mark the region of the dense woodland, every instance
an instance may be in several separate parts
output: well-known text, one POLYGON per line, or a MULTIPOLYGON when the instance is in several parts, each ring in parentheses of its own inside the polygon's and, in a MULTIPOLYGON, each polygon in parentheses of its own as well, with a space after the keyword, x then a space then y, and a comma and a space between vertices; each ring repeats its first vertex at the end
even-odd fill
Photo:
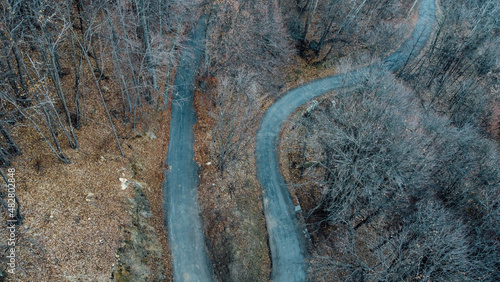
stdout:
POLYGON ((378 281, 383 280, 455 280, 494 281, 499 279, 500 158, 497 134, 490 133, 497 127, 498 112, 493 113, 494 106, 498 103, 499 10, 493 1, 440 1, 442 11, 433 38, 424 54, 406 66, 394 76, 374 70, 365 74, 366 81, 352 89, 344 89, 323 100, 310 112, 297 118, 296 123, 297 138, 303 138, 295 145, 301 153, 293 156, 292 168, 296 174, 298 194, 307 206, 306 217, 313 240, 312 276, 320 280, 378 281))
MULTIPOLYGON (((293 115, 291 139, 281 145, 293 151, 282 167, 291 171, 290 188, 301 204, 312 240, 308 255, 311 279, 323 281, 463 280, 500 281, 500 157, 498 123, 500 54, 499 29, 500 8, 494 0, 440 0, 436 26, 426 50, 394 75, 374 69, 365 73, 366 80, 355 87, 339 90, 320 99, 311 110, 293 115)), ((79 149, 78 132, 99 107, 115 139, 114 145, 121 151, 120 133, 115 128, 116 122, 135 128, 137 115, 146 107, 160 112, 167 107, 180 51, 192 25, 202 13, 209 15, 204 60, 197 87, 210 100, 211 140, 207 140, 211 158, 222 180, 238 176, 238 169, 251 157, 255 131, 263 109, 296 83, 289 74, 300 75, 300 65, 319 69, 343 64, 338 69, 345 70, 364 65, 395 50, 411 30, 411 18, 418 10, 418 0, 339 0, 209 1, 153 0, 84 1, 0 0, 0 164, 3 172, 23 151, 18 128, 29 127, 60 162, 71 163, 64 151, 79 149)), ((221 253, 226 239, 211 242, 210 256, 221 260, 213 264, 221 280, 251 279, 252 271, 234 276, 228 270, 229 256, 221 253)))

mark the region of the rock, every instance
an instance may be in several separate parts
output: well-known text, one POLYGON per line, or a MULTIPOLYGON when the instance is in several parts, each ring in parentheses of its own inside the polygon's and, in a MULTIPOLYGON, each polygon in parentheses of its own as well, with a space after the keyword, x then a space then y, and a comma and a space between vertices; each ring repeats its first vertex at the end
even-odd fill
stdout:
POLYGON ((93 199, 95 195, 93 193, 89 192, 90 193, 86 193, 86 195, 85 199, 87 202, 91 202, 93 199))
POLYGON ((152 140, 157 139, 157 136, 155 135, 153 131, 150 130, 146 132, 146 136, 152 140))
POLYGON ((127 179, 123 178, 119 178, 119 179, 121 183, 121 190, 125 190, 128 186, 129 182, 127 179))
POLYGON ((166 272, 161 261, 163 248, 154 228, 148 220, 152 215, 149 204, 143 189, 148 185, 138 183, 132 180, 128 180, 128 184, 133 184, 133 193, 129 199, 128 213, 131 217, 131 224, 122 227, 125 229, 121 232, 128 234, 128 238, 123 242, 116 255, 117 261, 114 267, 112 275, 115 281, 165 281, 166 277, 166 272))

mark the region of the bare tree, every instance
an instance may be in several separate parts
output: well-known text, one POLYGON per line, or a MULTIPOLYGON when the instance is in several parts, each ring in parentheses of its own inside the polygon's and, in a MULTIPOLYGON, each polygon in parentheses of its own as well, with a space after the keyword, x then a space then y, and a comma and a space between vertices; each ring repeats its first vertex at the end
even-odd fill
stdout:
POLYGON ((423 150, 429 141, 419 131, 417 122, 414 116, 410 93, 388 76, 375 75, 367 73, 367 81, 351 90, 338 93, 335 98, 335 105, 331 104, 324 105, 322 110, 313 111, 308 118, 302 118, 302 125, 311 130, 307 145, 314 154, 308 156, 308 164, 301 164, 309 169, 306 174, 316 175, 319 186, 325 187, 314 209, 309 212, 312 217, 326 213, 326 218, 322 216, 316 219, 320 222, 327 220, 332 223, 339 223, 347 220, 355 226, 365 224, 383 207, 387 206, 396 194, 410 187, 423 187, 427 181, 431 170, 431 155, 423 150))
POLYGON ((280 69, 287 65, 291 50, 288 38, 283 34, 286 34, 279 10, 276 6, 276 1, 269 1, 260 5, 245 1, 239 1, 238 5, 222 4, 217 3, 211 6, 211 16, 209 22, 209 40, 206 54, 207 76, 216 76, 219 72, 236 77, 243 66, 255 75, 254 80, 267 92, 275 92, 283 84, 280 69))
POLYGON ((313 258, 312 270, 316 275, 315 279, 323 281, 391 281, 400 280, 405 281, 412 280, 462 280, 473 281, 476 273, 472 272, 475 266, 468 256, 470 251, 466 239, 466 227, 450 213, 436 201, 422 201, 415 206, 413 213, 404 220, 399 228, 391 230, 377 230, 369 227, 361 232, 348 227, 336 234, 339 239, 333 245, 332 249, 320 247, 313 258), (332 255, 327 255, 329 251, 332 255))
MULTIPOLYGON (((381 20, 385 20, 406 17, 409 4, 401 1, 386 0, 380 1, 370 1, 362 0, 350 1, 312 0, 302 0, 300 1, 281 1, 281 5, 291 37, 296 40, 299 54, 311 60, 316 59, 327 60, 335 51, 341 53, 341 47, 348 45, 366 45, 367 42, 372 43, 375 38, 368 38, 362 35, 375 26, 379 29, 381 20)), ((377 45, 382 45, 386 49, 389 42, 386 37, 384 42, 378 41, 372 46, 367 46, 371 49, 377 49, 377 45)), ((392 31, 392 39, 397 38, 397 29, 392 31)))
POLYGON ((494 1, 442 1, 443 16, 439 17, 437 29, 430 47, 420 59, 416 60, 407 67, 401 70, 400 76, 409 81, 417 91, 425 107, 449 117, 455 125, 460 127, 468 125, 485 125, 490 117, 491 105, 495 98, 493 86, 497 82, 490 73, 498 71, 499 43, 498 36, 493 35, 498 33, 498 24, 497 20, 500 16, 500 10, 494 1))
MULTIPOLYGON (((119 139, 111 116, 116 110, 108 106, 101 89, 103 80, 116 79, 120 88, 123 121, 128 121, 132 114, 135 127, 137 114, 144 101, 159 103, 158 80, 167 80, 166 94, 170 86, 170 70, 175 67, 180 38, 184 24, 189 24, 190 18, 182 16, 199 4, 199 0, 185 1, 83 1, 0 0, 1 14, 0 37, 1 41, 0 56, 0 100, 5 114, 0 120, 4 125, 6 120, 24 118, 39 132, 58 158, 65 162, 69 162, 63 151, 65 140, 73 148, 79 147, 75 131, 85 125, 86 105, 89 100, 85 94, 95 86, 120 150, 119 139), (66 87, 67 76, 74 72, 74 87, 66 87), (113 64, 112 75, 103 73, 109 63, 113 64), (106 54, 111 49, 111 60, 106 54), (162 72, 168 67, 168 75, 162 72)), ((5 132, 10 132, 7 125, 5 132)))
POLYGON ((471 125, 458 127, 450 120, 431 111, 423 112, 416 105, 413 94, 390 77, 365 73, 366 80, 353 88, 342 90, 334 96, 333 101, 325 100, 302 115, 296 126, 307 134, 304 162, 298 166, 304 168, 304 185, 298 185, 307 201, 313 203, 306 211, 309 215, 308 222, 314 234, 315 254, 311 261, 314 279, 352 281, 379 280, 495 280, 499 277, 496 268, 500 262, 499 246, 500 230, 496 217, 500 211, 500 152, 497 144, 485 138, 471 125))
POLYGON ((257 99, 259 90, 257 85, 253 80, 254 75, 247 73, 243 70, 235 77, 221 77, 218 81, 218 86, 216 94, 214 96, 215 109, 213 114, 216 121, 212 134, 211 153, 216 165, 222 174, 227 169, 229 164, 238 159, 240 152, 249 140, 251 130, 256 124, 258 105, 257 99))

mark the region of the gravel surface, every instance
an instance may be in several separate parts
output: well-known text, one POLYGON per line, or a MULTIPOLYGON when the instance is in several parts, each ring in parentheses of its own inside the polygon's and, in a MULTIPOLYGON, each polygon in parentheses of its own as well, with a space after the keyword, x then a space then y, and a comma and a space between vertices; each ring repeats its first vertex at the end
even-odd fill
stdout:
POLYGON ((200 218, 197 193, 198 180, 197 171, 197 165, 193 159, 194 155, 193 146, 194 139, 193 126, 196 121, 196 116, 193 106, 194 81, 201 64, 205 35, 206 20, 203 16, 198 22, 189 39, 185 44, 185 48, 182 53, 174 84, 175 90, 173 96, 170 129, 170 139, 166 162, 169 168, 165 173, 165 180, 163 186, 165 221, 173 263, 173 275, 174 281, 212 281, 213 277, 211 265, 208 259, 205 244, 204 234, 200 218))

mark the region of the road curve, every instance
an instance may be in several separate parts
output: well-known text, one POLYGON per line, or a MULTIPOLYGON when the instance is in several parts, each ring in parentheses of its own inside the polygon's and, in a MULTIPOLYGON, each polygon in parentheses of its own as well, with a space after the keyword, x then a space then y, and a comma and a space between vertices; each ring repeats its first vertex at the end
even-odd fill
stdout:
POLYGON ((316 80, 288 92, 272 105, 263 115, 257 135, 256 154, 257 175, 263 190, 263 203, 270 246, 272 266, 272 281, 305 281, 307 269, 304 257, 305 251, 302 233, 298 225, 292 201, 286 184, 280 172, 277 149, 278 143, 278 138, 283 122, 299 107, 311 99, 338 88, 350 86, 361 80, 363 72, 369 69, 389 70, 394 72, 401 69, 409 60, 417 56, 425 45, 431 34, 435 20, 435 5, 434 0, 422 0, 420 4, 419 18, 414 30, 409 38, 404 42, 400 48, 380 62, 361 69, 338 75, 316 80))
POLYGON ((175 87, 172 103, 169 146, 166 161, 171 169, 165 171, 165 180, 163 184, 164 209, 165 221, 173 263, 173 281, 212 281, 213 277, 211 267, 207 256, 204 237, 199 212, 197 192, 197 166, 194 160, 193 143, 194 139, 193 126, 196 121, 196 116, 193 106, 194 79, 201 64, 203 40, 205 39, 206 20, 203 16, 198 22, 185 46, 181 56, 174 83, 175 87))

